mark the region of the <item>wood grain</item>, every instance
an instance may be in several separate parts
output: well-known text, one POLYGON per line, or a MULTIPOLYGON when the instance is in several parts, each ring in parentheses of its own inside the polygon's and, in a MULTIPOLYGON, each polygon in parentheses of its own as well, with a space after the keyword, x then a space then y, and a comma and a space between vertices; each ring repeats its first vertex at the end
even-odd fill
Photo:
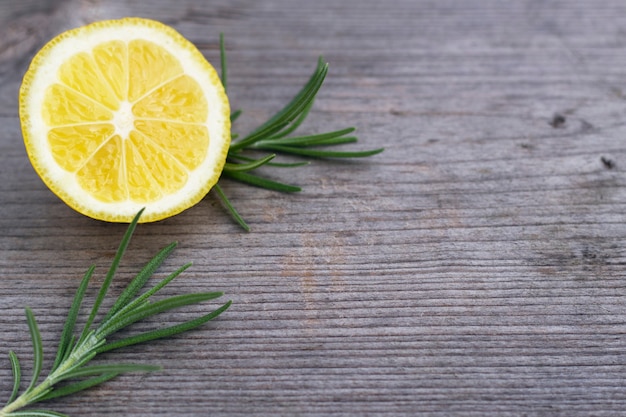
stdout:
MULTIPOLYGON (((226 314, 201 329, 176 338, 118 352, 117 359, 164 364, 163 373, 125 376, 74 398, 55 401, 49 406, 73 416, 246 415, 619 416, 626 410, 626 226, 623 219, 626 200, 626 89, 626 5, 619 0, 501 2, 494 0, 286 1, 55 1, 0 2, 0 207, 0 352, 14 349, 28 366, 30 350, 23 305, 34 308, 47 346, 54 345, 77 282, 88 265, 96 263, 101 279, 125 227, 95 222, 70 210, 46 189, 29 165, 21 140, 16 100, 20 79, 34 53, 54 34, 89 21, 135 15, 163 20, 197 44, 210 61, 218 62, 217 38, 224 31, 229 51, 231 102, 245 111, 236 129, 249 130, 285 103, 305 81, 321 53, 331 64, 330 74, 304 130, 311 132, 357 125, 362 149, 385 146, 385 153, 362 162, 317 161, 302 170, 266 173, 304 186, 298 195, 277 194, 227 181, 222 185, 254 230, 243 234, 211 196, 188 212, 159 223, 140 226, 123 263, 116 291, 161 247, 176 239, 181 245, 161 271, 162 275, 190 260, 195 264, 169 291, 223 290, 235 303, 226 314)), ((0 369, 0 392, 10 392, 8 359, 0 369)), ((180 312, 148 325, 160 326, 187 316, 180 312)))

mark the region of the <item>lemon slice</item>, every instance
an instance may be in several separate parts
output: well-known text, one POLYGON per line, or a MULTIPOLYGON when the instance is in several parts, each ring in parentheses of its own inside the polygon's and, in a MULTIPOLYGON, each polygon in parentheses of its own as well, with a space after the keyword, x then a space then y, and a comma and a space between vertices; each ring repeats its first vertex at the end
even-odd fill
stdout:
POLYGON ((36 55, 24 77, 19 96, 19 110, 26 150, 35 170, 49 188, 72 208, 92 218, 114 222, 130 222, 138 211, 145 206, 142 222, 160 220, 179 213, 200 201, 217 181, 223 168, 230 141, 230 111, 227 98, 217 73, 195 46, 170 27, 155 21, 137 18, 98 22, 65 32, 52 40, 36 55))

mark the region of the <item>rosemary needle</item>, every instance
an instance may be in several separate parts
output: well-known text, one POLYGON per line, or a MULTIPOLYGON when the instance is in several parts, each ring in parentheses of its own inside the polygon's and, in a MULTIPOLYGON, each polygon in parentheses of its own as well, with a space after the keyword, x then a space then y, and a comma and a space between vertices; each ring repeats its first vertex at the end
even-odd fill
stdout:
MULTIPOLYGON (((339 151, 326 149, 329 147, 357 142, 357 137, 350 135, 355 131, 354 127, 313 135, 291 136, 307 117, 313 105, 316 96, 323 83, 328 72, 328 64, 321 56, 313 73, 307 82, 288 104, 249 134, 241 138, 236 134, 230 134, 233 139, 228 152, 227 161, 222 173, 222 178, 228 178, 251 185, 271 190, 285 192, 299 192, 300 187, 266 178, 251 172, 263 166, 272 167, 299 167, 308 163, 308 161, 296 163, 278 163, 273 160, 277 154, 285 154, 299 157, 322 158, 362 158, 372 156, 382 152, 383 148, 361 151, 339 151)), ((250 228, 229 200, 221 187, 217 184, 214 188, 217 195, 230 215, 247 232, 250 228)), ((220 34, 221 81, 225 89, 227 88, 227 61, 223 34, 220 34)), ((241 109, 231 113, 231 121, 235 121, 241 114, 241 109)))
POLYGON ((147 372, 159 370, 159 366, 129 363, 113 363, 90 365, 91 361, 103 352, 174 335, 193 329, 218 316, 230 306, 231 300, 209 313, 185 322, 113 341, 107 340, 110 336, 138 321, 169 310, 215 299, 223 296, 221 292, 195 293, 175 296, 155 301, 150 298, 191 265, 184 265, 141 295, 137 296, 152 275, 177 245, 173 243, 163 249, 138 273, 104 316, 99 325, 93 326, 94 319, 97 315, 143 210, 135 216, 128 227, 104 281, 100 288, 88 319, 78 337, 74 335, 78 315, 83 298, 94 271, 93 265, 87 270, 77 290, 62 332, 55 360, 47 377, 40 381, 40 377, 43 366, 43 351, 42 340, 34 314, 30 308, 26 308, 27 321, 33 347, 33 368, 31 380, 27 388, 19 394, 22 373, 19 360, 14 352, 9 352, 13 378, 13 388, 6 405, 0 411, 0 417, 36 416, 49 417, 65 417, 60 413, 48 410, 22 409, 38 402, 72 394, 105 382, 121 374, 131 372, 147 372))

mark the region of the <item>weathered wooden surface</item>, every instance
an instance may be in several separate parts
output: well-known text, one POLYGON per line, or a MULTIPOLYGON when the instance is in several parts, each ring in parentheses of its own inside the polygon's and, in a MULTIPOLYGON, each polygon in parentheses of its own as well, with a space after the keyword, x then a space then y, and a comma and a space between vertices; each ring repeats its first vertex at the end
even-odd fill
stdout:
MULTIPOLYGON (((361 162, 316 162, 307 168, 280 173, 305 188, 300 195, 282 195, 227 182, 223 186, 254 229, 248 234, 239 231, 212 197, 187 212, 160 223, 140 226, 124 261, 116 291, 156 250, 175 239, 181 243, 162 275, 191 259, 195 264, 170 291, 222 290, 235 302, 230 311, 201 329, 174 339, 118 352, 117 359, 161 363, 167 368, 158 374, 125 376, 85 393, 49 405, 73 416, 116 415, 451 415, 600 416, 623 415, 626 405, 626 230, 624 209, 626 205, 626 7, 622 1, 435 1, 237 0, 87 1, 0 1, 0 353, 15 349, 28 369, 31 349, 22 307, 30 305, 38 316, 46 346, 54 344, 77 282, 89 263, 98 265, 101 278, 125 227, 96 222, 73 212, 48 191, 31 168, 23 148, 17 113, 17 92, 21 76, 37 48, 58 32, 94 20, 134 15, 158 19, 172 25, 197 44, 210 60, 217 62, 218 32, 225 32, 229 52, 231 101, 246 112, 237 127, 244 132, 287 101, 306 79, 320 53, 331 63, 331 72, 305 129, 311 132, 357 124, 362 148, 386 146, 386 153, 361 162)), ((0 393, 10 393, 9 360, 0 361, 0 393)))

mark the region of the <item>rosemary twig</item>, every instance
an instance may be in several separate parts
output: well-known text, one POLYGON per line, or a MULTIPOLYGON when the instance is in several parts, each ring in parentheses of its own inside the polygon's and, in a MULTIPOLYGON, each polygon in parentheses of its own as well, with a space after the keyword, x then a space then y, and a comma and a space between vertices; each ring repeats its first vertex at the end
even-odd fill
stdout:
MULTIPOLYGON (((383 148, 361 151, 339 151, 326 149, 327 147, 348 144, 357 142, 357 136, 350 135, 355 131, 354 127, 313 135, 291 136, 304 121, 312 108, 315 98, 324 81, 328 71, 328 63, 320 57, 316 68, 308 81, 289 103, 264 123, 242 138, 232 133, 232 139, 223 173, 223 177, 270 190, 285 192, 300 192, 300 187, 268 179, 251 172, 263 166, 272 167, 297 167, 308 164, 308 161, 293 163, 278 163, 273 160, 277 154, 286 154, 299 157, 322 158, 360 158, 372 156, 382 152, 383 148), (258 157, 259 152, 270 152, 258 157)), ((223 191, 221 187, 216 186, 215 191, 227 210, 239 225, 246 230, 250 229, 223 191)), ((221 79, 225 89, 227 88, 227 64, 223 33, 220 37, 221 79)), ((241 109, 231 113, 231 121, 235 121, 241 114, 241 109)))
POLYGON ((0 411, 0 417, 36 416, 49 417, 65 417, 60 413, 48 410, 22 409, 38 402, 72 394, 102 383, 122 373, 135 372, 147 372, 159 370, 160 366, 128 363, 113 363, 94 365, 87 365, 101 353, 147 341, 172 336, 195 328, 218 316, 230 306, 230 301, 207 314, 177 325, 146 332, 114 341, 107 340, 110 336, 136 322, 163 312, 217 298, 223 295, 219 292, 195 293, 175 296, 156 301, 150 298, 191 265, 184 265, 141 295, 137 296, 148 280, 177 245, 170 244, 158 253, 135 277, 118 298, 97 327, 92 326, 96 317, 142 212, 139 212, 127 229, 107 275, 99 291, 90 315, 78 337, 74 336, 75 326, 84 295, 94 271, 94 267, 89 268, 78 287, 62 332, 55 360, 47 377, 40 381, 40 376, 43 366, 43 349, 41 336, 33 313, 30 308, 26 308, 27 320, 33 346, 33 368, 31 380, 27 388, 18 397, 22 375, 19 360, 13 351, 9 352, 13 378, 13 389, 5 406, 0 411))

